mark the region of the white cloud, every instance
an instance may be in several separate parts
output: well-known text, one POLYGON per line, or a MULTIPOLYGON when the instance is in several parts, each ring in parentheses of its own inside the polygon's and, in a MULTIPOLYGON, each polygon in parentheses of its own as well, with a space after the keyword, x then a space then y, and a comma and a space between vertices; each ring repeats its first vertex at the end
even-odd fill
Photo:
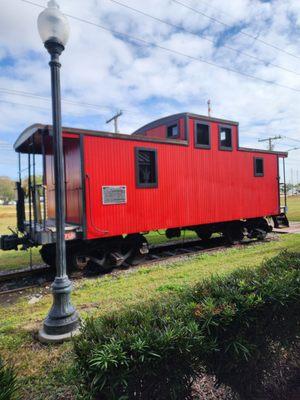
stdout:
MULTIPOLYGON (((299 93, 256 81, 230 72, 149 46, 141 46, 138 42, 122 40, 119 36, 93 26, 71 19, 71 38, 62 57, 62 86, 64 96, 77 102, 99 104, 99 111, 63 104, 64 124, 94 129, 106 129, 105 120, 117 109, 122 108, 127 110, 121 120, 121 130, 129 133, 155 118, 180 111, 188 111, 207 114, 206 100, 210 97, 214 116, 240 121, 241 143, 254 147, 258 146, 257 138, 280 134, 294 138, 299 137, 299 93)), ((300 89, 300 77, 232 51, 219 44, 224 44, 257 57, 300 73, 299 65, 300 59, 278 51, 242 34, 240 29, 298 56, 300 47, 298 32, 300 21, 300 5, 293 0, 265 2, 257 0, 237 0, 230 2, 218 0, 179 0, 214 18, 220 19, 236 30, 231 30, 181 6, 170 0, 143 2, 136 0, 118 0, 171 23, 183 27, 196 35, 177 30, 117 5, 109 0, 68 0, 60 0, 61 9, 65 12, 160 45, 277 83, 300 89), (205 36, 216 44, 203 40, 197 33, 205 36)), ((3 0, 0 22, 0 88, 6 88, 49 96, 50 90, 48 56, 39 39, 36 26, 36 19, 41 9, 17 0, 3 0)), ((5 94, 0 92, 0 139, 12 144, 21 130, 35 122, 50 123, 49 101, 5 94)), ((5 165, 16 165, 13 152, 2 157, 4 151, 0 146, 0 174, 5 173, 5 165)), ((287 168, 300 168, 299 151, 293 151, 287 168)), ((285 139, 276 145, 279 150, 298 143, 285 139)), ((45 5, 46 1, 34 0, 45 5)))

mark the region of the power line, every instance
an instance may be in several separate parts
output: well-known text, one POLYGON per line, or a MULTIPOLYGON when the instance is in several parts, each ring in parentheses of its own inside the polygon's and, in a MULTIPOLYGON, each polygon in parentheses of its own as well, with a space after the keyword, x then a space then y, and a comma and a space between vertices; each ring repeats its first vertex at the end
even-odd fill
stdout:
MULTIPOLYGON (((7 100, 1 99, 0 97, 0 103, 10 104, 13 105, 30 108, 33 109, 37 109, 50 112, 51 110, 50 108, 42 107, 36 105, 23 103, 19 102, 15 102, 7 100)), ((29 97, 38 98, 38 96, 32 95, 26 95, 26 97, 29 97)), ((135 113, 138 114, 138 113, 139 112, 131 110, 133 111, 126 111, 133 114, 135 113)), ((111 108, 107 107, 108 110, 113 110, 113 108, 111 108)), ((43 99, 46 100, 47 100, 47 98, 43 99)), ((75 104, 78 105, 79 107, 79 104, 75 104)), ((93 108, 92 108, 93 110, 95 109, 93 108)), ((1 142, 0 145, 1 147, 1 142)), ((1 89, 0 91, 1 93, 1 89)), ((12 94, 14 94, 13 92, 12 94)))
POLYGON ((12 145, 10 143, 4 142, 0 142, 0 151, 3 150, 10 150, 12 149, 12 145))
MULTIPOLYGON (((157 48, 176 55, 187 58, 191 60, 203 63, 221 69, 238 74, 245 77, 267 84, 279 87, 290 90, 296 92, 300 92, 300 89, 295 88, 291 87, 271 81, 246 73, 213 62, 200 57, 195 57, 167 47, 163 46, 159 44, 142 39, 135 36, 112 29, 91 21, 86 20, 82 18, 74 16, 70 14, 63 13, 68 17, 83 23, 100 28, 101 29, 115 34, 135 41, 143 45, 157 48)), ((21 1, 41 8, 45 8, 45 7, 31 1, 27 0, 19 0, 21 1)))
MULTIPOLYGON (((52 99, 49 96, 39 95, 33 93, 22 91, 4 88, 0 88, 0 93, 16 95, 33 98, 49 101, 52 99)), ((62 102, 84 108, 90 108, 98 110, 99 109, 112 110, 113 108, 111 107, 93 104, 80 102, 81 103, 66 99, 62 99, 62 102)), ((131 111, 127 110, 125 110, 129 112, 131 111)))
MULTIPOLYGON (((201 37, 202 39, 207 41, 215 45, 215 42, 201 34, 192 31, 180 26, 154 16, 145 12, 141 10, 127 5, 123 3, 116 0, 108 0, 111 2, 120 6, 128 9, 142 15, 171 27, 187 33, 197 37, 201 37)), ((300 76, 300 73, 297 72, 284 67, 262 59, 254 55, 249 54, 241 50, 236 49, 230 46, 223 44, 222 47, 229 49, 237 54, 241 54, 245 56, 253 59, 268 66, 272 66, 287 72, 300 76)))
MULTIPOLYGON (((239 35, 243 35, 250 38, 262 43, 265 45, 270 47, 276 50, 286 54, 295 58, 299 59, 300 57, 281 48, 255 36, 246 32, 242 30, 236 34, 239 35)), ((232 29, 232 26, 214 17, 212 17, 203 12, 177 0, 170 0, 188 9, 193 11, 198 14, 203 16, 214 22, 224 26, 227 28, 232 29)))
POLYGON ((210 8, 217 11, 218 12, 224 15, 226 15, 230 17, 231 17, 233 16, 229 13, 219 9, 219 8, 213 6, 209 3, 202 0, 200 0, 198 1, 210 8))
POLYGON ((285 136, 283 136, 283 138, 287 138, 286 139, 298 142, 300 142, 300 140, 298 139, 292 138, 285 136))
MULTIPOLYGON (((15 152, 13 146, 12 144, 12 146, 4 148, 0 147, 0 152, 5 152, 6 154, 7 151, 11 151, 15 152)), ((0 162, 1 164, 2 159, 0 162)))
POLYGON ((1 99, 0 98, 0 102, 3 103, 14 105, 21 106, 25 106, 25 107, 38 109, 50 111, 51 110, 44 107, 41 107, 29 104, 13 102, 1 99))
MULTIPOLYGON (((16 95, 24 97, 28 97, 32 98, 46 101, 50 101, 51 97, 46 96, 42 95, 38 95, 30 92, 16 90, 4 88, 0 88, 0 93, 12 95, 16 95)), ((66 99, 62 99, 62 102, 68 104, 72 105, 86 109, 99 110, 101 109, 111 111, 115 109, 112 107, 94 104, 88 103, 77 102, 70 100, 66 99)), ((122 108, 122 110, 132 114, 137 113, 136 111, 122 108)), ((44 109, 47 109, 41 107, 32 105, 32 107, 44 109)), ((18 104, 21 105, 25 105, 27 104, 21 103, 18 104)), ((2 100, 0 101, 4 102, 6 101, 2 100)), ((19 103, 14 103, 17 104, 19 103)))

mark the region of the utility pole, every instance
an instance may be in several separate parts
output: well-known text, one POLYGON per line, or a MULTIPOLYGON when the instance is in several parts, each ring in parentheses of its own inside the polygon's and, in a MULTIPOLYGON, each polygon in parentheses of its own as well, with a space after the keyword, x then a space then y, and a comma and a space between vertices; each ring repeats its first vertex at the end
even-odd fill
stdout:
POLYGON ((282 139, 282 136, 278 135, 278 136, 271 137, 264 139, 259 139, 258 142, 266 142, 266 140, 269 144, 268 145, 268 149, 269 151, 273 151, 275 146, 273 143, 273 141, 280 139, 282 139))
POLYGON ((122 116, 123 114, 122 110, 119 111, 119 112, 110 119, 106 121, 107 124, 113 121, 114 121, 114 129, 115 133, 119 133, 118 126, 118 118, 122 116))
POLYGON ((208 108, 208 117, 211 117, 211 102, 210 98, 207 102, 208 108))

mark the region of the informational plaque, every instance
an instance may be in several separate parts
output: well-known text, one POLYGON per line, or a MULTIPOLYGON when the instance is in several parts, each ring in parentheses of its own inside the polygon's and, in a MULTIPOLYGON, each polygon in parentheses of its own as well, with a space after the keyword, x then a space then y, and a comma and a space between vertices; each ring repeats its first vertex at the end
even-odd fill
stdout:
POLYGON ((102 201, 104 205, 111 205, 126 204, 127 202, 127 187, 125 186, 103 186, 102 189, 102 201))

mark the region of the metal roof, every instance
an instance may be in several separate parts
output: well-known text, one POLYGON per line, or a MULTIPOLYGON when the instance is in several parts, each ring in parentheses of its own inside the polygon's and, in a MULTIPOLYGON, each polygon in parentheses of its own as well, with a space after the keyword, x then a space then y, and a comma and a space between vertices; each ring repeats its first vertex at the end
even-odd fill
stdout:
MULTIPOLYGON (((102 137, 119 139, 124 140, 151 142, 160 143, 165 143, 177 145, 186 145, 189 143, 185 140, 181 140, 165 138, 150 138, 142 136, 138 136, 134 137, 130 134, 118 134, 110 132, 104 131, 99 131, 89 130, 78 128, 62 127, 62 131, 65 133, 68 133, 80 135, 85 135, 102 137)), ((26 128, 20 135, 16 141, 14 145, 15 151, 23 153, 28 153, 32 142, 34 142, 35 153, 41 152, 41 138, 42 134, 51 135, 52 129, 52 125, 45 125, 37 123, 26 128)))
POLYGON ((134 132, 133 135, 142 133, 147 130, 152 129, 163 124, 167 124, 173 122, 171 121, 177 120, 181 118, 189 117, 203 120, 204 121, 218 122, 220 123, 232 125, 239 125, 239 123, 235 121, 232 121, 223 119, 215 118, 193 113, 183 112, 185 113, 180 113, 167 116, 156 120, 152 122, 145 125, 134 132))
MULTIPOLYGON (((179 145, 189 145, 187 140, 170 139, 166 138, 153 138, 142 136, 143 132, 147 130, 163 124, 166 124, 182 117, 189 117, 209 121, 238 126, 238 122, 204 116, 186 112, 176 114, 161 118, 146 125, 136 131, 132 135, 124 134, 120 134, 104 131, 98 131, 76 128, 64 127, 62 128, 63 132, 111 138, 116 138, 126 140, 136 140, 148 142, 165 143, 179 145)), ((34 139, 36 153, 40 151, 41 143, 41 134, 51 134, 52 126, 38 123, 30 126, 23 131, 15 142, 14 147, 15 151, 20 152, 28 153, 31 142, 30 138, 34 139)), ((258 149, 238 147, 238 150, 255 152, 277 154, 284 157, 288 157, 288 153, 283 151, 273 151, 258 149)))

